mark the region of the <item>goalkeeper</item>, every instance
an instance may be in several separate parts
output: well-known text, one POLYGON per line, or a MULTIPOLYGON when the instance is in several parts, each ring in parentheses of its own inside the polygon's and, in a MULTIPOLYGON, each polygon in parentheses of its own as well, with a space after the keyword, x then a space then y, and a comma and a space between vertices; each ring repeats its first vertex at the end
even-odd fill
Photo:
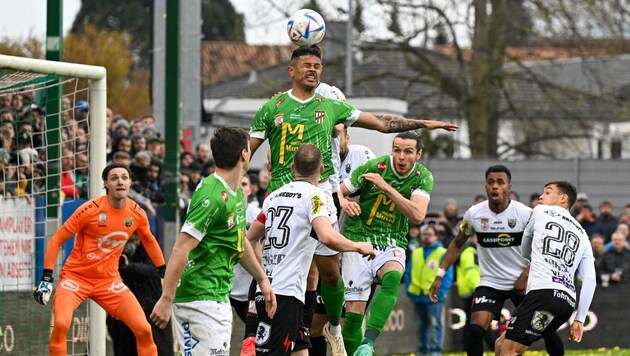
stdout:
POLYGON ((67 355, 66 336, 70 326, 74 312, 85 299, 91 298, 113 317, 122 321, 131 329, 137 339, 137 351, 139 355, 157 355, 157 349, 152 336, 152 330, 138 301, 122 281, 118 269, 119 258, 127 241, 134 232, 138 234, 150 257, 163 277, 165 269, 165 262, 160 247, 150 230, 147 215, 137 203, 127 197, 132 182, 130 172, 126 165, 112 164, 103 169, 102 176, 106 194, 82 204, 53 236, 46 249, 43 278, 34 294, 35 300, 44 306, 49 302, 53 287, 53 267, 62 244, 76 234, 76 240, 72 251, 61 271, 59 285, 53 302, 54 324, 50 338, 49 355, 67 355))

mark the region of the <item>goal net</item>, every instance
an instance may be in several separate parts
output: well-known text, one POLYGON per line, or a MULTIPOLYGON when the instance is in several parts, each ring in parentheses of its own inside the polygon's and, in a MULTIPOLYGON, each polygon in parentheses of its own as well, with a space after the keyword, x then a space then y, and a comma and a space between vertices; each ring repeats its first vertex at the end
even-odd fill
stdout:
MULTIPOLYGON (((105 69, 100 67, 23 58, 0 55, 0 354, 17 354, 40 355, 48 354, 49 338, 53 321, 52 302, 45 306, 38 305, 33 299, 32 294, 42 275, 44 252, 49 239, 76 208, 88 199, 103 194, 100 174, 105 165, 106 147, 105 117, 106 103, 105 69)), ((69 355, 105 355, 105 318, 103 310, 91 302, 82 305, 75 314, 67 338, 69 355)), ((62 247, 55 268, 55 282, 59 281, 58 274, 73 245, 73 238, 62 247)))

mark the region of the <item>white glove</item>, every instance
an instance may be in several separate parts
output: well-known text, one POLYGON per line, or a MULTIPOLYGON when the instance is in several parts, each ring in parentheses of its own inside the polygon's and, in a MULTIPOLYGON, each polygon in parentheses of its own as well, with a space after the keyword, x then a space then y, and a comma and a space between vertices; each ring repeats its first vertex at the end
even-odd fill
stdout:
POLYGON ((35 300, 40 304, 45 305, 49 302, 53 289, 53 283, 54 279, 52 275, 52 270, 45 270, 41 281, 38 286, 33 295, 35 300))

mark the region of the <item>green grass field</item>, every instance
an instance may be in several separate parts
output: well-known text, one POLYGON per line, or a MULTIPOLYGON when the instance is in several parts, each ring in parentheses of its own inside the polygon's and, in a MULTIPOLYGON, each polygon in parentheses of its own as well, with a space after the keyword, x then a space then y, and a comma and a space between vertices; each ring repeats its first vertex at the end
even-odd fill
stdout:
MULTIPOLYGON (((566 353, 567 356, 630 356, 630 349, 622 349, 618 347, 608 349, 604 348, 583 350, 567 350, 566 353)), ((548 354, 543 351, 530 351, 525 354, 528 356, 545 356, 548 354)), ((465 353, 443 353, 444 356, 465 356, 465 353)), ((414 356, 414 354, 394 354, 388 356, 414 356)), ((485 352, 483 356, 493 356, 494 354, 489 352, 485 352)))

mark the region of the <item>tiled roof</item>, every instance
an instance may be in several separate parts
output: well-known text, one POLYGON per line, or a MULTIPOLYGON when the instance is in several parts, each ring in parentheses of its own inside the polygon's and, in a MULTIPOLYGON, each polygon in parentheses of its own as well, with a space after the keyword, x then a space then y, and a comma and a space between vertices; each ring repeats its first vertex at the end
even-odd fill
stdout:
POLYGON ((204 85, 212 84, 241 75, 248 73, 253 70, 270 67, 282 63, 286 63, 290 57, 292 49, 290 46, 275 46, 265 45, 255 46, 240 42, 216 41, 204 41, 202 45, 202 65, 203 81, 204 85))

